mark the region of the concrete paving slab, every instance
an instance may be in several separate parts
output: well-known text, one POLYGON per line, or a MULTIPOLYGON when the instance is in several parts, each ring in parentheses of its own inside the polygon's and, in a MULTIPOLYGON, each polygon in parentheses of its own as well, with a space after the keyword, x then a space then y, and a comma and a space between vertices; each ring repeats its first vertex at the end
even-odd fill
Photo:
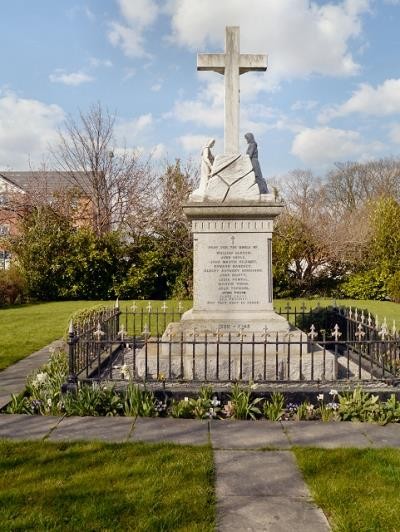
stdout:
POLYGON ((133 425, 134 419, 126 417, 65 417, 51 434, 48 441, 59 441, 64 440, 68 441, 89 440, 97 440, 115 442, 122 442, 127 441, 128 437, 133 425))
POLYGON ((296 446, 307 446, 325 448, 331 448, 354 447, 363 448, 371 446, 371 443, 363 433, 362 423, 342 422, 337 422, 325 423, 309 421, 289 421, 282 424, 291 443, 296 446))
POLYGON ((367 438, 372 442, 372 447, 376 448, 389 447, 393 447, 400 448, 400 423, 394 423, 383 426, 378 425, 369 423, 364 423, 360 429, 365 433, 367 438))
POLYGON ((284 432, 280 423, 263 420, 258 421, 246 420, 214 420, 210 422, 210 434, 212 446, 218 449, 258 449, 267 447, 274 448, 290 448, 290 443, 284 432))
POLYGON ((210 422, 210 434, 212 446, 217 449, 260 449, 264 447, 283 449, 289 449, 290 445, 289 441, 280 423, 264 420, 258 421, 246 420, 248 421, 232 420, 214 420, 210 422))
POLYGON ((179 444, 202 445, 208 444, 208 421, 185 419, 159 418, 137 418, 133 431, 130 437, 130 441, 161 442, 170 442, 179 444))
POLYGON ((229 451, 215 451, 214 456, 216 468, 217 524, 218 531, 258 531, 288 532, 294 530, 300 530, 318 532, 326 532, 330 529, 324 513, 312 501, 307 487, 305 484, 292 453, 287 451, 229 451))
POLYGON ((240 531, 259 532, 263 531, 272 532, 290 532, 298 530, 304 532, 326 532, 331 530, 323 511, 310 500, 279 497, 273 497, 231 496, 217 504, 217 530, 221 532, 240 531))
POLYGON ((261 496, 308 497, 308 491, 291 452, 285 451, 249 451, 245 452, 239 451, 216 451, 214 455, 217 474, 217 492, 224 497, 231 496, 261 496))
POLYGON ((0 372, 0 409, 5 407, 10 402, 11 394, 18 394, 24 390, 27 376, 35 370, 47 362, 51 351, 61 348, 65 345, 62 340, 57 340, 35 352, 5 369, 0 372))
POLYGON ((0 414, 0 438, 5 438, 31 440, 43 439, 60 421, 62 417, 48 416, 35 416, 15 414, 0 414))

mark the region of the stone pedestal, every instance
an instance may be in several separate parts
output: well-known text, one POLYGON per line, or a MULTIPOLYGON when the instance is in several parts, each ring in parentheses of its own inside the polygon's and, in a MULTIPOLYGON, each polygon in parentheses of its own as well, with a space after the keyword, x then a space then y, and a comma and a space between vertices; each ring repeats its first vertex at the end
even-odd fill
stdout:
POLYGON ((194 265, 193 308, 184 314, 180 323, 169 324, 168 333, 196 329, 198 333, 233 332, 238 331, 254 333, 265 332, 265 328, 272 332, 288 332, 290 328, 288 322, 273 311, 272 248, 272 237, 274 220, 283 209, 283 204, 275 200, 273 195, 261 195, 258 201, 237 201, 230 203, 188 203, 184 208, 185 215, 191 220, 194 243, 194 265))

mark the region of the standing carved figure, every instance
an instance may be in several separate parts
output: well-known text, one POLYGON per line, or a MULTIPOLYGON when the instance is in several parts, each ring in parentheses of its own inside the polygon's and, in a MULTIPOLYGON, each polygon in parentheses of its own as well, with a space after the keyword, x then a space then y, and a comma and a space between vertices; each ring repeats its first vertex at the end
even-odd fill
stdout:
POLYGON ((201 171, 200 182, 199 187, 197 192, 202 195, 204 195, 206 191, 208 181, 211 174, 212 166, 214 161, 214 157, 211 150, 215 143, 215 139, 209 139, 205 145, 202 150, 201 161, 201 171))
POLYGON ((255 173, 255 180, 259 188, 260 194, 267 194, 268 190, 266 182, 262 175, 262 173, 258 159, 258 151, 257 144, 252 133, 246 133, 245 138, 248 144, 246 153, 250 157, 254 173, 255 173))

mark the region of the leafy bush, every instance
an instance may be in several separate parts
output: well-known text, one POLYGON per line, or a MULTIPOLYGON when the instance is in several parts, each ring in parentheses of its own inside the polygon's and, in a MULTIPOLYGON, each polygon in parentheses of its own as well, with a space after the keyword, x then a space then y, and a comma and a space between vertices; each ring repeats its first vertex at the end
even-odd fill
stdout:
POLYGON ((340 291, 342 296, 354 299, 362 299, 385 300, 387 297, 388 293, 386 288, 387 276, 376 270, 371 270, 363 272, 352 274, 341 286, 340 291))
POLYGON ((381 407, 379 399, 379 396, 364 392, 361 388, 357 388, 352 392, 344 392, 343 394, 339 394, 339 406, 338 413, 341 419, 345 421, 352 421, 371 422, 379 420, 380 416, 381 407))
POLYGON ((65 394, 60 402, 60 410, 68 416, 114 416, 121 415, 123 410, 123 404, 120 397, 116 392, 114 387, 108 387, 93 383, 92 385, 84 384, 79 386, 76 394, 69 392, 65 394))
POLYGON ((400 303, 400 271, 397 271, 391 278, 388 282, 387 284, 388 294, 391 300, 397 303, 400 303))
POLYGON ((22 301, 26 292, 26 281, 20 269, 12 265, 8 270, 0 270, 0 305, 10 304, 14 304, 18 301, 22 301))

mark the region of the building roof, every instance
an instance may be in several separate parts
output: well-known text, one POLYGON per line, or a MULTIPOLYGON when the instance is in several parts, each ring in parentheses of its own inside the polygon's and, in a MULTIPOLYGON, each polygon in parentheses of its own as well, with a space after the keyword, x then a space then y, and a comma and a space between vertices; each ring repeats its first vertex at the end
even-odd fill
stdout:
POLYGON ((71 188, 78 186, 85 188, 88 186, 88 182, 86 174, 83 172, 77 172, 73 174, 69 172, 47 171, 21 171, 19 172, 0 172, 0 177, 22 190, 26 192, 39 183, 45 187, 48 193, 52 193, 61 189, 71 188))

